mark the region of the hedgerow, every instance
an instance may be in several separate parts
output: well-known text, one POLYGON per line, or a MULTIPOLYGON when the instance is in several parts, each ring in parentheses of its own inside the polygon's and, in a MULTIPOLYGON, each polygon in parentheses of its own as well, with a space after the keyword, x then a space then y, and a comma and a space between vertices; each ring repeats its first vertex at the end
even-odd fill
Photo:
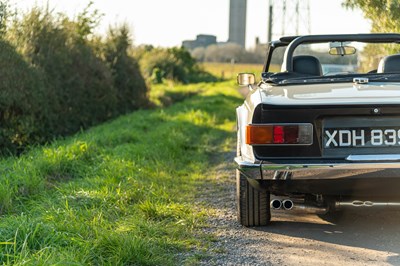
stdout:
MULTIPOLYGON (((147 106, 147 88, 136 61, 128 52, 132 45, 128 28, 124 26, 111 29, 105 38, 93 35, 93 29, 97 26, 100 16, 96 10, 92 11, 90 5, 73 20, 62 14, 54 14, 47 10, 36 7, 24 14, 19 14, 12 20, 2 19, 0 43, 0 144, 1 152, 17 152, 23 150, 27 145, 45 142, 55 137, 67 135, 136 109, 147 106)), ((7 4, 0 7, 6 9, 7 4)))
POLYGON ((94 31, 101 18, 100 12, 92 8, 92 3, 73 19, 61 13, 55 14, 47 9, 36 7, 25 13, 11 12, 7 0, 0 0, 0 153, 21 153, 28 145, 44 143, 58 137, 68 135, 97 124, 119 115, 150 106, 148 98, 149 90, 146 84, 163 83, 165 79, 182 83, 205 82, 213 82, 218 79, 203 70, 184 48, 155 48, 151 46, 133 47, 129 29, 126 25, 110 27, 106 36, 95 35, 94 31))

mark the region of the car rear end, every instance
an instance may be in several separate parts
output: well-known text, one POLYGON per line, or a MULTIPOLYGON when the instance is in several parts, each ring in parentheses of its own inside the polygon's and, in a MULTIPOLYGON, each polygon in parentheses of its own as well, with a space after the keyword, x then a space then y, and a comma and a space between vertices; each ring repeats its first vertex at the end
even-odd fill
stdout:
POLYGON ((375 54, 371 58, 369 52, 375 50, 380 52, 383 44, 397 48, 400 38, 399 34, 345 34, 341 35, 318 35, 286 37, 269 44, 262 80, 258 85, 239 81, 247 75, 239 75, 238 84, 249 86, 249 92, 244 103, 237 109, 238 127, 238 153, 235 159, 238 166, 237 176, 238 192, 238 209, 239 221, 245 225, 266 225, 265 219, 259 219, 261 213, 265 211, 269 214, 270 208, 290 210, 295 206, 302 209, 322 213, 347 207, 370 207, 375 206, 400 207, 400 197, 398 191, 400 181, 400 54, 375 54), (259 198, 263 197, 272 198, 269 207, 259 198), (280 65, 280 72, 269 72, 280 65))
MULTIPOLYGON (((362 85, 362 93, 357 96, 354 90, 352 100, 338 98, 334 89, 327 90, 323 85, 317 85, 308 95, 301 87, 297 93, 295 87, 288 86, 285 90, 292 90, 291 94, 278 92, 283 88, 272 88, 264 89, 265 94, 260 104, 255 107, 250 121, 242 123, 245 139, 241 140, 241 146, 246 146, 245 151, 251 151, 254 156, 254 161, 245 161, 252 157, 241 154, 236 158, 241 173, 249 179, 256 181, 256 186, 284 199, 301 198, 311 200, 307 207, 316 210, 337 209, 346 205, 384 204, 389 203, 393 205, 400 201, 398 190, 400 186, 400 96, 392 92, 392 97, 383 96, 394 89, 391 85, 385 89, 385 84, 362 85), (319 96, 317 87, 321 89, 319 96)), ((355 86, 360 91, 358 84, 338 84, 338 89, 342 90, 343 95, 349 95, 355 86)), ((283 200, 280 207, 273 198, 270 204, 283 208, 283 200)))

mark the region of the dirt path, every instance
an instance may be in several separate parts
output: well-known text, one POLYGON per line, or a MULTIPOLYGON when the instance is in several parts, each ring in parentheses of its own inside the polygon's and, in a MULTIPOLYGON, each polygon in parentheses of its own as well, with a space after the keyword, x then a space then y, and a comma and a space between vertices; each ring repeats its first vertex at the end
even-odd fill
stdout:
POLYGON ((276 211, 272 213, 272 222, 268 227, 246 228, 239 225, 236 220, 235 191, 235 178, 232 164, 225 164, 218 167, 216 176, 219 185, 212 189, 212 196, 205 200, 215 211, 211 218, 212 227, 205 230, 218 238, 209 251, 208 257, 202 261, 201 265, 353 265, 400 265, 400 211, 367 210, 367 211, 357 210, 345 213, 337 223, 332 223, 315 215, 303 214, 294 215, 289 212, 276 211))

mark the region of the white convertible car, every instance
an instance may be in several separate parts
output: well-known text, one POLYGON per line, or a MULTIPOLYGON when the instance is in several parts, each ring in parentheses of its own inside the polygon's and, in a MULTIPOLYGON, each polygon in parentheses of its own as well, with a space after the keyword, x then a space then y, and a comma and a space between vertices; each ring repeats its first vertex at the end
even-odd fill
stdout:
POLYGON ((400 34, 353 34, 349 35, 314 35, 282 38, 269 44, 265 65, 260 81, 255 84, 255 75, 248 73, 238 74, 238 84, 249 89, 243 104, 237 108, 237 155, 235 159, 237 166, 237 202, 239 222, 246 226, 266 226, 271 218, 271 208, 289 211, 297 209, 323 214, 330 213, 353 207, 400 207, 400 53, 400 34))

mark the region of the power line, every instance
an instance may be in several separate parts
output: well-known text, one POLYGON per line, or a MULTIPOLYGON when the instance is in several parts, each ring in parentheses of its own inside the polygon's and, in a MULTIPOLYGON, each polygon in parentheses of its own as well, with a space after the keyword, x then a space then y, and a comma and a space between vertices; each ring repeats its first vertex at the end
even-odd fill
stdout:
POLYGON ((268 34, 267 34, 269 42, 273 38, 278 38, 282 36, 297 35, 303 35, 311 33, 311 29, 310 8, 309 0, 269 0, 269 5, 268 34))

